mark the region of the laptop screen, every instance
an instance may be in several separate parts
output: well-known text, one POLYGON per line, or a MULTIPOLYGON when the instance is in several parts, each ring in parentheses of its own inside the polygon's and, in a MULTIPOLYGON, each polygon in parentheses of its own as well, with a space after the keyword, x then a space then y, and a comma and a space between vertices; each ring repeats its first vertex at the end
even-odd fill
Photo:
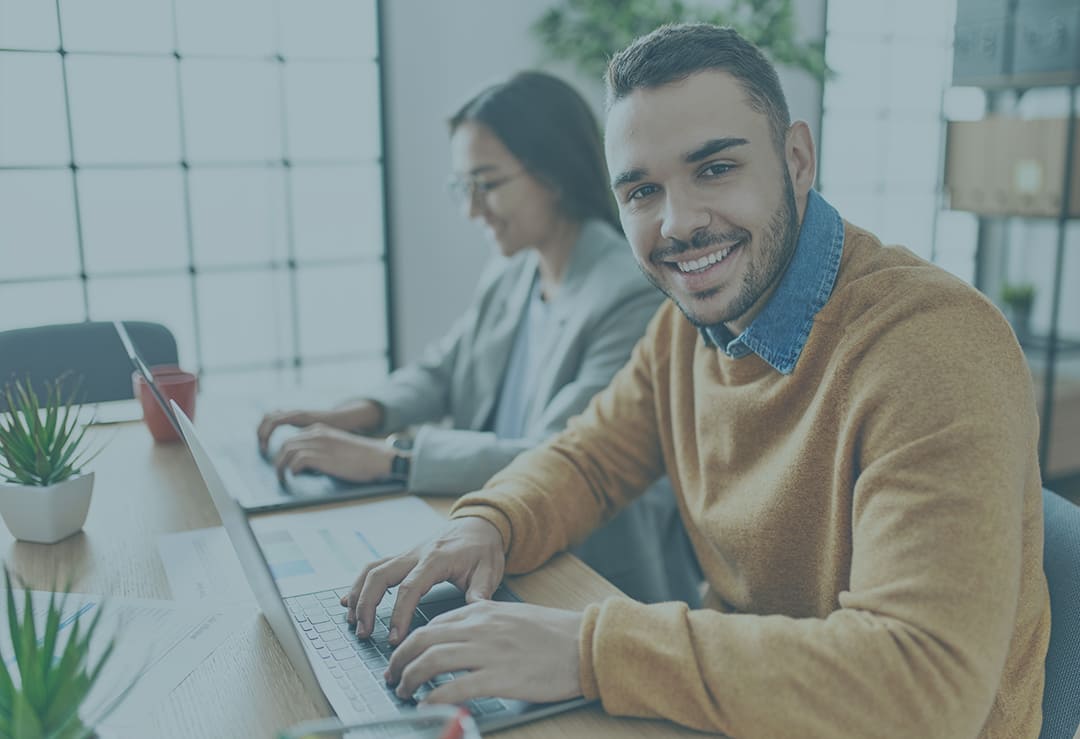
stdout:
POLYGON ((176 432, 182 437, 181 429, 177 419, 172 409, 154 380, 151 372, 137 351, 122 321, 114 321, 114 325, 122 343, 133 365, 147 384, 156 401, 163 411, 176 432))
POLYGON ((170 409, 172 417, 181 423, 180 435, 192 456, 207 489, 258 603, 272 630, 311 696, 317 700, 324 713, 330 713, 331 708, 304 651, 302 644, 293 626, 293 619, 286 606, 246 515, 243 510, 227 489, 217 466, 197 434, 193 424, 174 401, 170 409))

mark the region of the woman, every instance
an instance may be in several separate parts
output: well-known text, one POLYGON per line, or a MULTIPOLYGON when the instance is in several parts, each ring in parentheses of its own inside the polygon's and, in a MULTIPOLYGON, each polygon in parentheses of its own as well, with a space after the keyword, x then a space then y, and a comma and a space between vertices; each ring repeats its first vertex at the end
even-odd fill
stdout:
MULTIPOLYGON (((663 298, 639 273, 621 234, 610 193, 599 127, 587 103, 567 84, 544 73, 525 72, 479 93, 450 119, 453 188, 469 218, 479 223, 505 259, 494 262, 483 276, 473 303, 444 339, 428 349, 421 362, 399 369, 366 397, 327 411, 300 410, 271 413, 264 418, 257 433, 264 452, 273 429, 284 424, 308 427, 283 445, 275 461, 280 471, 315 470, 357 482, 396 475, 416 492, 458 494, 479 488, 520 453, 562 429, 623 366, 663 298), (392 435, 392 444, 358 435, 395 432, 424 423, 410 441, 392 435), (432 425, 450 418, 450 427, 432 425)), ((696 565, 667 485, 627 509, 575 551, 632 597, 648 601, 696 598, 696 565)))

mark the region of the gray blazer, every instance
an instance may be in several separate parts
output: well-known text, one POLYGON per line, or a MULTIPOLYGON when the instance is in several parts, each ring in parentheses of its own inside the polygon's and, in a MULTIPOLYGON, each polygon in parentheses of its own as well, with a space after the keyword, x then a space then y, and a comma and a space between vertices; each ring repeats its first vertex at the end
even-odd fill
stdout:
MULTIPOLYGON (((562 430, 570 417, 581 412, 596 393, 608 385, 615 372, 624 364, 664 297, 641 276, 620 233, 600 220, 585 223, 551 307, 551 326, 537 355, 545 358, 525 407, 525 439, 499 439, 489 430, 518 327, 527 308, 538 265, 538 255, 532 250, 496 262, 485 271, 473 303, 442 340, 429 347, 420 362, 401 368, 368 397, 382 404, 385 412, 382 433, 448 420, 451 426, 423 425, 415 436, 408 487, 412 492, 458 494, 478 489, 519 454, 562 430)), ((650 492, 643 501, 628 508, 579 547, 578 555, 632 596, 646 601, 696 598, 696 565, 688 545, 683 531, 670 486, 650 492), (666 581, 685 564, 686 582, 672 588, 666 581), (665 562, 675 550, 678 563, 665 562)))

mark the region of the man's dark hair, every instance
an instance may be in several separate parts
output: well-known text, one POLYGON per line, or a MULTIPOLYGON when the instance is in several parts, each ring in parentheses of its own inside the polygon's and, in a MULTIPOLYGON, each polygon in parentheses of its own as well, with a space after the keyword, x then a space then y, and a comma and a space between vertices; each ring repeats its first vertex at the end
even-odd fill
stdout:
POLYGON ((467 122, 481 123, 492 131, 530 173, 555 190, 559 197, 559 207, 568 218, 577 221, 593 218, 602 219, 621 231, 614 202, 608 185, 606 164, 599 124, 588 104, 571 86, 556 77, 541 72, 529 71, 516 74, 507 81, 485 89, 465 104, 449 121, 451 132, 467 122))
POLYGON ((749 99, 751 107, 768 118, 774 143, 782 152, 787 130, 790 126, 790 113, 775 68, 759 49, 733 29, 704 23, 667 24, 637 39, 613 57, 609 64, 606 75, 608 108, 638 89, 654 88, 683 80, 699 72, 714 70, 726 72, 737 80, 749 99))

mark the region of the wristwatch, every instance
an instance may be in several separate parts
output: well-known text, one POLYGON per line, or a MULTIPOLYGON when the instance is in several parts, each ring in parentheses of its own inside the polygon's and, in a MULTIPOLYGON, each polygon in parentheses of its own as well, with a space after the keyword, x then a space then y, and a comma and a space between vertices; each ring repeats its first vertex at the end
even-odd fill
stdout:
POLYGON ((391 462, 390 475, 391 479, 407 482, 410 474, 413 442, 411 438, 402 434, 392 434, 387 438, 387 442, 393 448, 395 453, 391 462))

